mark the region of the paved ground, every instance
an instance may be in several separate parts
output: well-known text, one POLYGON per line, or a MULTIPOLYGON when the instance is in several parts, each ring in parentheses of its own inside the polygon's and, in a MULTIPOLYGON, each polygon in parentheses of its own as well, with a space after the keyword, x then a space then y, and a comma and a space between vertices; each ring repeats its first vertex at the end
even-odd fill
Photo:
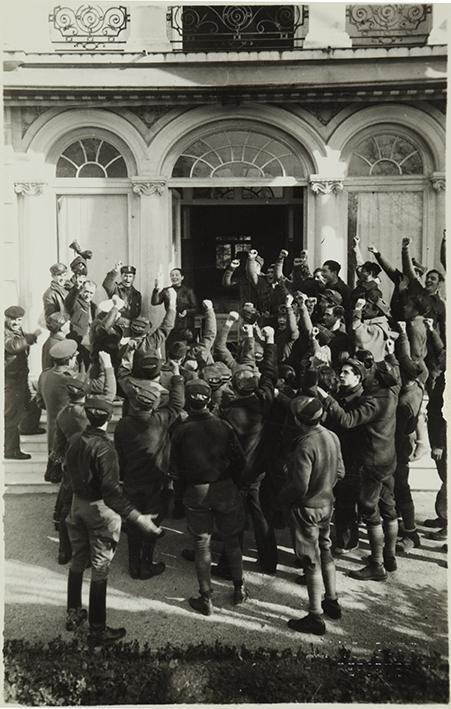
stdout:
MULTIPOLYGON (((255 571, 255 552, 252 534, 247 534, 245 571, 252 599, 237 610, 230 602, 231 586, 228 582, 214 581, 214 599, 217 612, 211 617, 200 616, 190 609, 186 600, 197 588, 193 565, 180 558, 180 550, 188 544, 184 520, 175 522, 168 520, 166 537, 160 543, 159 555, 168 568, 162 576, 148 581, 133 581, 127 574, 126 538, 123 534, 111 571, 108 600, 109 625, 126 625, 129 637, 159 648, 167 643, 184 646, 197 642, 213 643, 217 640, 252 647, 263 646, 281 649, 316 646, 333 654, 342 645, 364 654, 380 646, 403 647, 422 652, 432 650, 447 654, 447 573, 440 543, 424 540, 422 548, 399 560, 399 567, 386 583, 360 582, 346 577, 346 571, 361 566, 361 557, 369 552, 366 536, 362 531, 361 550, 337 562, 338 576, 337 580, 343 611, 342 622, 328 622, 328 633, 322 638, 299 635, 288 630, 285 621, 302 614, 307 604, 306 589, 293 583, 296 573, 287 532, 279 532, 280 565, 277 577, 268 577, 255 571)), ((59 635, 70 638, 64 627, 67 568, 56 564, 57 538, 51 523, 54 495, 25 495, 5 496, 5 638, 24 638, 46 642, 59 635)), ((434 494, 429 491, 415 494, 418 521, 433 514, 434 494)), ((83 595, 86 603, 89 576, 88 572, 83 595)))

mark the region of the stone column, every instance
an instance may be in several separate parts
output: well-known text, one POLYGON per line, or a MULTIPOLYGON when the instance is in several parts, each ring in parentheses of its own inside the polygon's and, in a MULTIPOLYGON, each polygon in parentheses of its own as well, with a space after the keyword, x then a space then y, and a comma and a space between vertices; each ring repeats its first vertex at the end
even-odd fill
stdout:
POLYGON ((318 175, 311 175, 309 179, 311 191, 316 196, 315 223, 315 243, 314 262, 315 266, 320 266, 325 260, 334 259, 342 265, 341 276, 346 280, 347 266, 347 247, 345 217, 345 196, 343 192, 343 180, 336 178, 329 178, 318 175))
POLYGON ((448 40, 447 33, 447 17, 449 13, 449 3, 438 3, 436 2, 432 4, 432 28, 428 38, 428 45, 447 45, 448 40))
POLYGON ((140 236, 139 256, 137 260, 137 266, 140 270, 144 307, 144 311, 150 315, 151 320, 155 323, 155 318, 159 318, 156 309, 151 306, 150 299, 155 279, 160 272, 165 280, 162 285, 170 283, 168 273, 169 268, 171 245, 171 236, 169 232, 169 223, 170 197, 165 180, 160 179, 138 178, 132 179, 134 193, 140 197, 140 206, 139 210, 140 226, 139 230, 140 236))
POLYGON ((316 2, 309 5, 309 30, 303 44, 303 49, 332 48, 346 48, 352 46, 352 41, 345 29, 346 21, 346 4, 342 3, 330 3, 316 2))
POLYGON ((18 283, 19 301, 26 311, 24 326, 26 330, 33 331, 39 326, 43 332, 39 338, 37 344, 31 347, 29 359, 29 366, 32 377, 36 378, 41 370, 41 347, 48 334, 41 317, 43 313, 42 294, 48 286, 50 281, 49 267, 55 262, 57 257, 56 240, 52 239, 53 230, 50 217, 55 213, 51 206, 45 183, 36 181, 31 182, 14 182, 14 188, 18 202, 17 207, 19 232, 18 255, 18 283))
POLYGON ((445 173, 441 173, 435 172, 431 177, 431 186, 435 193, 434 207, 433 211, 435 219, 434 228, 434 237, 432 253, 428 255, 428 266, 432 266, 442 268, 440 260, 440 248, 443 234, 443 230, 446 226, 446 182, 445 173))

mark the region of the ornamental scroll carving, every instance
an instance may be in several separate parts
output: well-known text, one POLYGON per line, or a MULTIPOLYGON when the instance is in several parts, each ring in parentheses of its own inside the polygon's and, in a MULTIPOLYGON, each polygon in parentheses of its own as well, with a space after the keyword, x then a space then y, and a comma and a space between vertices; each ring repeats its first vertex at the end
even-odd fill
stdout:
POLYGON ((155 194, 162 195, 165 189, 166 185, 165 181, 144 181, 142 182, 138 182, 133 184, 133 192, 141 196, 149 196, 155 194))
POLYGON ((14 190, 16 194, 27 196, 34 196, 42 194, 44 187, 44 183, 36 182, 21 182, 14 184, 14 190))
POLYGON ((432 187, 437 193, 446 190, 446 180, 444 176, 432 176, 431 179, 431 185, 432 187))
POLYGON ((310 176, 310 186, 312 191, 315 195, 322 194, 336 194, 343 191, 343 180, 336 178, 325 178, 313 176, 310 176))

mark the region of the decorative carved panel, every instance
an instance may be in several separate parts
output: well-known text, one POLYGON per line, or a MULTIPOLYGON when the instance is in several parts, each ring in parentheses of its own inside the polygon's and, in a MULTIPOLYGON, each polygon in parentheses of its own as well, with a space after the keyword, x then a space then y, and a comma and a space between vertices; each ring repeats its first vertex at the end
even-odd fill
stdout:
POLYGON ((385 4, 376 5, 366 4, 348 5, 346 11, 346 30, 352 39, 355 46, 401 45, 410 45, 414 46, 425 44, 431 28, 431 5, 409 4, 385 4))

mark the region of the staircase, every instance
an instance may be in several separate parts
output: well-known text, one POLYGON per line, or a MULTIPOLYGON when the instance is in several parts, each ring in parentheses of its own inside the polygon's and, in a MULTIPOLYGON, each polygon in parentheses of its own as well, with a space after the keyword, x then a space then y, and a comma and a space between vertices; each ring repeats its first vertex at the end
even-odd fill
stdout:
MULTIPOLYGON (((29 460, 3 460, 5 494, 43 493, 56 494, 59 486, 44 480, 48 454, 47 449, 47 433, 37 435, 21 435, 21 449, 33 457, 29 460)), ((117 422, 120 418, 122 410, 122 401, 115 401, 113 416, 108 426, 108 433, 111 439, 117 422)), ((46 428, 46 412, 42 411, 40 425, 46 428)))
MULTIPOLYGON (((21 436, 22 451, 32 454, 32 459, 23 461, 3 460, 5 494, 41 493, 56 494, 59 485, 46 482, 44 477, 47 461, 47 439, 46 434, 32 436, 21 436)), ((411 463, 409 480, 411 489, 418 492, 438 491, 441 484, 435 466, 428 449, 423 457, 419 460, 411 463)), ((108 433, 112 439, 117 421, 121 418, 122 401, 115 401, 113 417, 108 426, 108 433)), ((46 425, 46 413, 44 410, 41 417, 41 425, 46 425)))

